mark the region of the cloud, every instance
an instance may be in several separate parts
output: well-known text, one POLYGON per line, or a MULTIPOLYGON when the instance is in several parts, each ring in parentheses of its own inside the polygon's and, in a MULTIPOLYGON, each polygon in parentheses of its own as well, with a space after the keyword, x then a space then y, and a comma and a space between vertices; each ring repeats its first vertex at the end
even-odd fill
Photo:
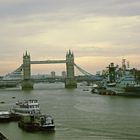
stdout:
POLYGON ((66 0, 40 0, 31 0, 27 1, 23 0, 5 0, 7 1, 2 0, 1 2, 0 0, 0 17, 3 18, 15 18, 25 17, 33 15, 46 15, 52 13, 74 13, 76 17, 84 18, 86 16, 134 16, 139 15, 140 11, 139 6, 140 8, 140 1, 138 0, 106 0, 104 1, 100 0, 96 1, 92 0, 66 0))
MULTIPOLYGON (((15 62, 14 66, 22 64, 22 54, 27 50, 31 53, 32 59, 36 60, 49 59, 61 59, 65 58, 65 54, 67 50, 72 49, 74 52, 76 57, 80 58, 79 62, 87 65, 88 63, 84 61, 83 62, 84 58, 95 62, 94 58, 103 58, 102 60, 121 58, 123 56, 131 58, 138 58, 140 50, 139 48, 140 40, 139 41, 140 33, 140 15, 139 17, 140 10, 139 8, 140 4, 140 0, 108 0, 104 1, 100 0, 96 1, 90 0, 58 0, 31 0, 27 1, 23 0, 1 0, 0 3, 0 46, 1 52, 0 59, 2 60, 0 63, 5 64, 5 70, 6 68, 6 63, 15 62)), ((87 67, 91 68, 90 63, 87 67)), ((138 66, 138 63, 135 65, 138 66)))
POLYGON ((77 19, 70 21, 62 21, 48 22, 40 17, 36 18, 31 16, 28 20, 24 20, 21 22, 12 22, 0 23, 1 30, 0 37, 1 44, 6 46, 2 49, 8 51, 12 48, 13 52, 17 49, 22 51, 26 49, 33 51, 42 50, 46 50, 47 53, 57 50, 56 47, 63 51, 69 49, 69 48, 74 50, 79 51, 87 52, 86 55, 91 55, 93 54, 91 50, 93 47, 93 51, 98 55, 103 55, 107 54, 104 52, 111 50, 113 56, 115 54, 121 55, 120 50, 125 54, 130 53, 136 53, 134 47, 137 48, 140 42, 139 39, 139 32, 138 32, 140 24, 140 20, 139 16, 135 16, 131 17, 100 17, 96 18, 92 17, 88 17, 85 19, 77 19), (124 50, 127 46, 128 50, 124 50))

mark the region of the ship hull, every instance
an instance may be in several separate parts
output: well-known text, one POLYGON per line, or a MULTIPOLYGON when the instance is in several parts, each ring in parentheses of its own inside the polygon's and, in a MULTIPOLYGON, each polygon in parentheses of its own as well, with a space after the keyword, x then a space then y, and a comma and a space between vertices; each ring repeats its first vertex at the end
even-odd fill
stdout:
POLYGON ((115 92, 117 94, 115 95, 122 96, 139 96, 140 98, 140 87, 110 87, 109 89, 115 92))

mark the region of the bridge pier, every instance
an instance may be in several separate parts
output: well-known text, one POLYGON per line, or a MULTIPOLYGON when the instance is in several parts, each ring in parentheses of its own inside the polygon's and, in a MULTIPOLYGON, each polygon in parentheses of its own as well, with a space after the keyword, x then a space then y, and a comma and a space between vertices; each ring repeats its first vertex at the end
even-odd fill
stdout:
POLYGON ((74 71, 74 55, 69 49, 69 51, 66 55, 66 66, 67 76, 65 82, 65 88, 77 88, 77 82, 75 78, 74 71))
POLYGON ((25 55, 23 55, 23 80, 21 84, 22 88, 22 90, 32 90, 33 88, 33 81, 31 79, 31 70, 30 59, 30 55, 27 54, 27 50, 25 55))
POLYGON ((33 81, 31 80, 23 80, 22 83, 22 90, 32 90, 33 88, 33 81))
POLYGON ((77 88, 77 84, 76 80, 66 78, 65 83, 65 88, 77 88))

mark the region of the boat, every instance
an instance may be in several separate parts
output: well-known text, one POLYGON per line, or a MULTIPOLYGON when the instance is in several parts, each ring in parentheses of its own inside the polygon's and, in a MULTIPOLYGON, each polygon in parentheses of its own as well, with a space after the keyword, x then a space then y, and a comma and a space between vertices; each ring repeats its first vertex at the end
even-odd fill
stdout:
POLYGON ((105 95, 116 95, 116 93, 115 92, 111 90, 106 88, 105 86, 100 86, 102 85, 98 86, 100 85, 94 85, 92 88, 91 92, 96 94, 105 95))
POLYGON ((123 76, 116 80, 116 85, 111 87, 106 87, 109 89, 115 92, 116 92, 117 95, 129 95, 134 96, 132 95, 136 96, 140 96, 140 84, 136 81, 135 77, 131 72, 129 69, 126 69, 124 74, 123 75, 123 76))
POLYGON ((91 92, 94 93, 99 93, 101 89, 102 90, 105 90, 107 88, 105 86, 100 83, 101 84, 97 83, 99 84, 93 84, 91 92))
POLYGON ((18 126, 22 129, 28 131, 54 131, 55 126, 54 123, 53 118, 49 115, 45 115, 39 114, 41 115, 37 114, 25 114, 27 115, 23 115, 20 120, 19 119, 18 126))
POLYGON ((10 110, 12 115, 16 118, 17 116, 17 118, 23 115, 30 114, 40 114, 41 113, 40 106, 37 100, 31 99, 33 100, 27 100, 15 102, 17 103, 10 109, 12 110, 10 110))
POLYGON ((8 111, 0 111, 0 122, 6 122, 11 120, 11 113, 8 111))
POLYGON ((89 89, 83 89, 83 91, 89 91, 89 89))

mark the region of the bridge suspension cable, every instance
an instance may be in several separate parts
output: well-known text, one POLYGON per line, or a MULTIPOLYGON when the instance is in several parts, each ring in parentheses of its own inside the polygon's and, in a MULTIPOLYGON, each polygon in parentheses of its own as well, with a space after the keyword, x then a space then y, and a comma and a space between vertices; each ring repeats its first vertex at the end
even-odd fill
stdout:
POLYGON ((86 71, 80 67, 76 64, 74 62, 74 66, 82 73, 87 76, 94 76, 94 75, 86 71))
POLYGON ((19 79, 19 81, 22 77, 22 72, 21 74, 22 70, 23 64, 22 65, 12 72, 8 74, 3 77, 3 80, 10 80, 19 79))
POLYGON ((18 74, 21 74, 22 69, 23 65, 22 63, 22 65, 12 72, 11 71, 10 75, 18 74))
POLYGON ((16 69, 13 73, 16 72, 21 72, 22 71, 23 63, 21 66, 16 69))

